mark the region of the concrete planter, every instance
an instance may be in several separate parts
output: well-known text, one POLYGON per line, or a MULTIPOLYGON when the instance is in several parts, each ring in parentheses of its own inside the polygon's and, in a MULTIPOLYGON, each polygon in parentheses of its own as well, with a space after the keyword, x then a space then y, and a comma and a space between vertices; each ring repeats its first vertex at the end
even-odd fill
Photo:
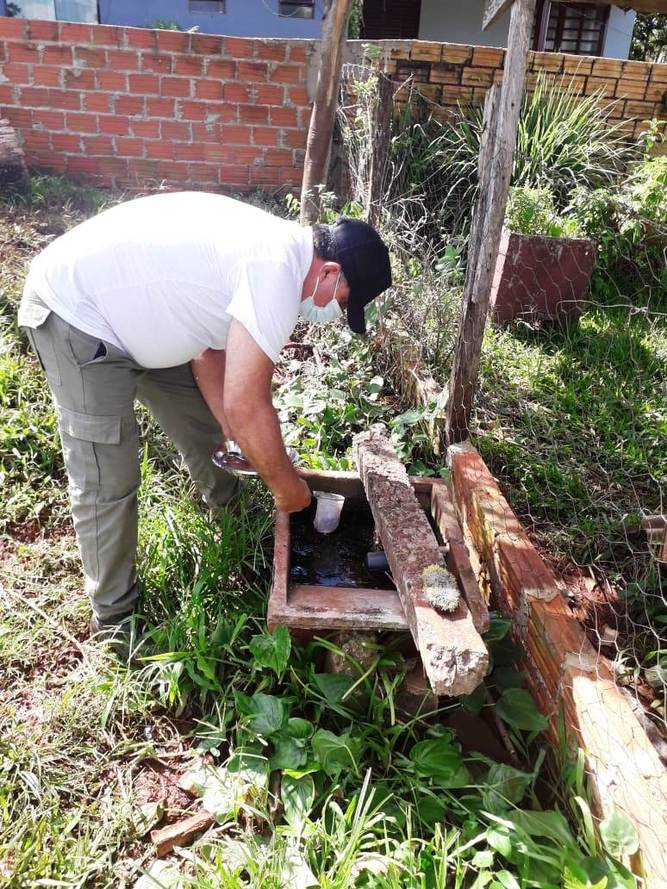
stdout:
POLYGON ((557 238, 535 235, 522 235, 503 229, 500 250, 496 267, 491 299, 494 320, 504 324, 519 318, 530 322, 541 321, 576 322, 581 314, 585 295, 589 285, 596 257, 596 242, 586 239, 557 238))

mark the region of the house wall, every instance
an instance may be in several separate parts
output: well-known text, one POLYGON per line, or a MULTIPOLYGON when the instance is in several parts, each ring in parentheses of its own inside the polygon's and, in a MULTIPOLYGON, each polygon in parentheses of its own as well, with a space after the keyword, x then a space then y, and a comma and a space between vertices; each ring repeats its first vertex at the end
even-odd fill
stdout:
POLYGON ((185 30, 197 26, 202 33, 222 34, 239 36, 301 38, 318 37, 320 33, 323 7, 322 0, 316 0, 314 19, 303 19, 277 15, 278 0, 226 0, 226 11, 222 14, 189 13, 187 0, 144 0, 140 4, 133 0, 100 0, 100 21, 104 23, 142 27, 158 19, 165 21, 174 20, 185 30))
MULTIPOLYGON (((419 34, 419 39, 424 40, 481 45, 479 46, 507 47, 509 23, 509 14, 504 14, 484 32, 481 27, 485 0, 422 0, 419 34)), ((615 6, 611 6, 610 14, 602 56, 623 59, 628 59, 636 12, 626 12, 615 6)))
POLYGON ((485 0, 422 0, 419 33, 419 39, 423 40, 497 47, 507 47, 509 23, 509 14, 504 14, 484 32, 481 27, 485 0))
MULTIPOLYGON (((0 113, 19 132, 29 165, 37 169, 83 176, 96 184, 143 190, 163 184, 170 187, 203 187, 215 190, 240 191, 257 187, 294 188, 301 182, 312 91, 319 65, 317 41, 246 38, 0 17, 0 113)), ((371 62, 397 81, 410 81, 429 101, 430 111, 446 120, 459 103, 482 103, 489 85, 502 78, 504 50, 486 47, 417 41, 379 41, 379 56, 371 62)), ((637 137, 651 117, 667 118, 667 65, 531 52, 527 84, 530 90, 540 70, 565 78, 582 95, 602 91, 629 138, 637 137)), ((364 61, 364 42, 348 41, 350 59, 364 61)), ((398 102, 408 93, 399 90, 398 102)))

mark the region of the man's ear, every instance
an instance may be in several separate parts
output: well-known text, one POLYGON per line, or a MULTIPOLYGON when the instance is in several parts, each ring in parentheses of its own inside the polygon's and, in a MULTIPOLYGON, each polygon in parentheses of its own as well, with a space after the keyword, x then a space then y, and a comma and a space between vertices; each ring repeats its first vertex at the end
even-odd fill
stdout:
POLYGON ((324 272, 324 276, 328 276, 332 275, 336 278, 342 271, 342 267, 338 262, 332 261, 326 261, 322 267, 322 272, 324 272))

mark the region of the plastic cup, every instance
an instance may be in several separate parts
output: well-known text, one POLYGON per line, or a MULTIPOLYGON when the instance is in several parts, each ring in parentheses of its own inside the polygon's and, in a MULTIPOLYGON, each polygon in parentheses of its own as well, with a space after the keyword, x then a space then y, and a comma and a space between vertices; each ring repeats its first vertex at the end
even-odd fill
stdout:
POLYGON ((341 512, 346 498, 342 495, 327 492, 313 491, 314 496, 317 500, 317 507, 314 522, 314 527, 317 532, 324 534, 329 534, 335 531, 339 525, 341 512))

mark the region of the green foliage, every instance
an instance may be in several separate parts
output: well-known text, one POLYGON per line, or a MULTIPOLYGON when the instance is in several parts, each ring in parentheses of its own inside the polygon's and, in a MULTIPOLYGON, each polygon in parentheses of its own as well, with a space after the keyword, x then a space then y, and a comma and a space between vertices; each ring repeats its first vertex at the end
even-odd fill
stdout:
POLYGON ((667 15, 663 13, 638 13, 635 21, 629 58, 644 61, 660 61, 664 62, 667 48, 667 15))
POLYGON ((184 29, 176 20, 170 19, 167 20, 158 18, 143 26, 148 29, 179 31, 184 31, 184 29))
POLYGON ((581 231, 575 219, 562 217, 556 210, 553 194, 548 187, 515 186, 510 188, 505 219, 505 226, 513 232, 525 235, 542 235, 557 238, 575 238, 581 236, 581 231))

